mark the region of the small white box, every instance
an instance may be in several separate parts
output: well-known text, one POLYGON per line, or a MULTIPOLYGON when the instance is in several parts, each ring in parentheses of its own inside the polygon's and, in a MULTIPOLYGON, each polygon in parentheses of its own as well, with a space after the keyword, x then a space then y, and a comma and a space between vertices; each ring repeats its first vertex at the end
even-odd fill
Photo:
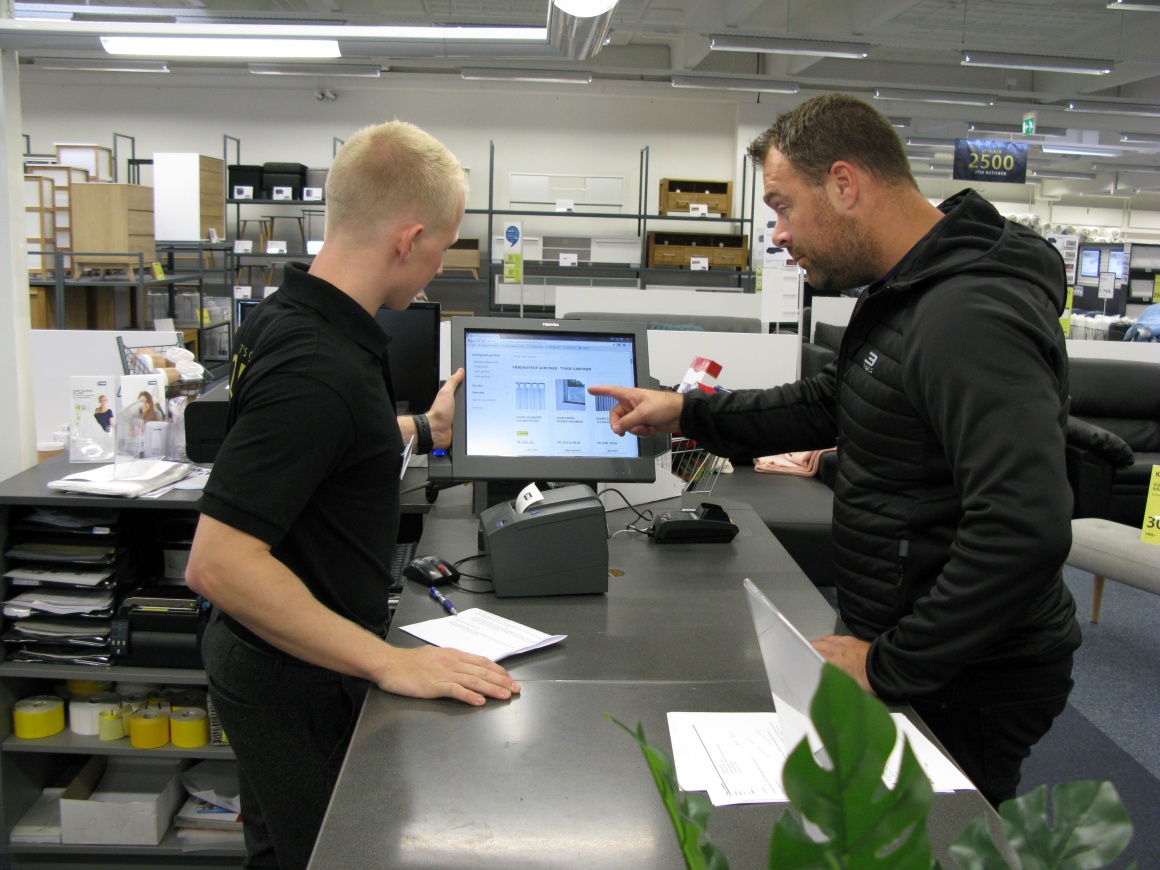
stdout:
POLYGON ((705 271, 709 270, 709 258, 705 257, 695 257, 690 257, 690 269, 694 271, 705 271))
POLYGON ((293 197, 293 187, 285 187, 277 186, 272 189, 272 200, 291 200, 293 197))
POLYGON ((61 843, 68 844, 155 845, 160 843, 184 797, 180 776, 181 759, 158 759, 93 756, 65 790, 60 799, 61 825, 61 843))
POLYGON ((303 201, 321 201, 323 197, 323 188, 317 187, 304 187, 302 197, 303 201))
POLYGON ((233 190, 233 200, 253 199, 253 186, 234 185, 233 190))
POLYGON ((278 240, 271 240, 267 242, 266 254, 286 254, 288 251, 288 244, 286 241, 278 240))

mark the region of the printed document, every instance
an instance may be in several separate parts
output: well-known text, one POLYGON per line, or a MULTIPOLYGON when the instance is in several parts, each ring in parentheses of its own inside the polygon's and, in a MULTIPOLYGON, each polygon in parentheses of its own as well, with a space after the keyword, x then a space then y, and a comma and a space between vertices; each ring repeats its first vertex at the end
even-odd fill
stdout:
MULTIPOLYGON (((669 712, 668 717, 673 757, 679 785, 683 791, 706 791, 714 806, 751 803, 774 803, 788 801, 782 785, 782 772, 787 753, 775 713, 703 713, 669 712)), ((974 786, 942 752, 901 713, 891 713, 898 732, 898 741, 885 767, 882 780, 890 789, 896 785, 902 749, 901 738, 904 734, 935 792, 974 790, 974 786)))
POLYGON ((493 661, 544 647, 565 639, 567 635, 550 635, 477 608, 472 608, 451 616, 441 617, 400 628, 420 639, 437 646, 454 648, 462 651, 487 657, 493 661))

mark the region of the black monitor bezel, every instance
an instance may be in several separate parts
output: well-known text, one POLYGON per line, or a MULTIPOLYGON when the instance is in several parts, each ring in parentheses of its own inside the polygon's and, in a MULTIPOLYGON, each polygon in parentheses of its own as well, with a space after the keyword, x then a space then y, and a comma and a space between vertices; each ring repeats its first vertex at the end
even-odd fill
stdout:
POLYGON ((1079 257, 1077 265, 1078 277, 1098 280, 1100 270, 1101 270, 1103 259, 1103 252, 1098 248, 1090 248, 1082 248, 1079 253, 1079 257), (1095 253, 1097 257, 1096 271, 1093 275, 1083 271, 1084 255, 1090 253, 1095 253))
MULTIPOLYGON (((463 398, 471 375, 467 372, 464 384, 460 386, 456 404, 453 433, 464 433, 464 437, 454 436, 449 454, 455 479, 487 481, 564 481, 618 483, 655 481, 656 446, 652 439, 638 439, 639 451, 637 457, 578 457, 574 456, 534 457, 475 456, 466 454, 466 402, 463 398)), ((634 363, 636 387, 649 387, 647 324, 627 321, 556 320, 492 317, 453 317, 451 321, 451 372, 465 366, 465 344, 467 335, 473 331, 615 336, 630 337, 634 343, 635 356, 634 363)))
MULTIPOLYGON (((434 326, 432 356, 424 362, 429 364, 432 375, 432 387, 429 401, 424 393, 424 400, 419 402, 412 401, 413 397, 400 395, 396 383, 391 384, 396 404, 405 399, 408 403, 407 412, 413 414, 424 413, 429 409, 440 386, 439 365, 441 338, 441 303, 430 301, 412 301, 407 308, 397 311, 386 306, 380 307, 375 316, 376 322, 390 336, 383 322, 378 316, 386 312, 388 317, 395 314, 406 316, 406 312, 419 310, 428 312, 428 319, 433 321, 434 326)), ((403 366, 390 363, 391 359, 397 356, 398 346, 393 350, 388 342, 388 358, 391 368, 393 383, 397 377, 396 371, 402 371, 403 366)), ((407 366, 414 365, 419 361, 407 359, 407 366)))

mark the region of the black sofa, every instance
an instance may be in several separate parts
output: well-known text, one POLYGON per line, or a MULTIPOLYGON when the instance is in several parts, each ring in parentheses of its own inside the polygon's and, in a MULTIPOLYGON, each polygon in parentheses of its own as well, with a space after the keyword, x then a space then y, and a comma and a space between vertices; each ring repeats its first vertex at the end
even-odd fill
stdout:
POLYGON ((1160 364, 1129 361, 1074 358, 1070 361, 1070 418, 1068 427, 1067 472, 1075 499, 1074 514, 1076 518, 1097 517, 1136 527, 1142 526, 1152 466, 1160 464, 1160 364))

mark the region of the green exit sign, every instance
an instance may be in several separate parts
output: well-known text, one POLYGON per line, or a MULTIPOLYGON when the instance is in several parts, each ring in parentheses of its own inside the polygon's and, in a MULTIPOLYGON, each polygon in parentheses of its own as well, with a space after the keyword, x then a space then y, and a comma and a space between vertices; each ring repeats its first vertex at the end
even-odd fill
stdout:
POLYGON ((1036 112, 1029 112, 1023 116, 1022 131, 1023 135, 1030 135, 1035 133, 1036 127, 1036 112))

